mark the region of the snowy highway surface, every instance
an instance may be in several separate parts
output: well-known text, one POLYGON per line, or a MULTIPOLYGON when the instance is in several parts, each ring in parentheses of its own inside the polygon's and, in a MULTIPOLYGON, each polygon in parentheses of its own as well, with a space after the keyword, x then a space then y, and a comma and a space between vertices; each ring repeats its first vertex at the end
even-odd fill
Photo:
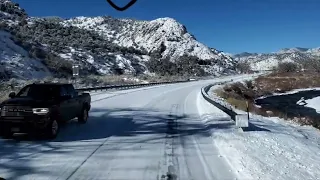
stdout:
MULTIPOLYGON (((92 108, 90 112, 90 118, 87 124, 78 124, 77 121, 72 121, 61 127, 60 133, 56 139, 51 141, 43 140, 35 140, 23 137, 17 137, 13 139, 0 139, 0 177, 15 180, 26 180, 30 179, 41 180, 95 180, 99 179, 104 180, 236 180, 277 179, 281 180, 302 179, 320 179, 320 132, 312 127, 303 127, 294 125, 276 118, 265 118, 258 116, 252 116, 251 123, 254 129, 250 132, 242 132, 235 128, 235 123, 227 115, 204 100, 200 93, 203 86, 219 81, 230 80, 231 76, 220 79, 190 82, 186 83, 164 85, 110 92, 98 92, 92 93, 92 108)), ((231 79, 237 80, 249 77, 240 76, 231 79)))
MULTIPOLYGON (((0 139, 0 177, 8 179, 97 179, 120 180, 135 180, 168 179, 167 174, 171 175, 171 179, 195 180, 228 179, 235 179, 235 175, 228 164, 220 154, 218 150, 214 145, 211 138, 210 128, 203 122, 204 114, 202 107, 203 100, 200 91, 203 86, 216 80, 166 85, 102 93, 95 93, 92 97, 92 109, 90 113, 90 118, 87 124, 79 124, 74 120, 63 126, 58 137, 53 141, 35 140, 25 138, 9 140, 0 139)), ((228 117, 216 109, 217 113, 216 121, 222 121, 226 124, 233 123, 228 117)))

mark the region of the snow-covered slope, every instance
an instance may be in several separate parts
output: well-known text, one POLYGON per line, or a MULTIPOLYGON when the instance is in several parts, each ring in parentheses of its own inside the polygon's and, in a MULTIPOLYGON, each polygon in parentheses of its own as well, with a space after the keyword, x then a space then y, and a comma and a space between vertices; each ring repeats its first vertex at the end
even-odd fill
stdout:
POLYGON ((277 67, 279 63, 284 62, 294 62, 299 64, 302 63, 307 60, 311 60, 320 59, 320 48, 309 49, 307 48, 286 48, 274 53, 264 53, 260 54, 256 53, 244 53, 238 54, 233 56, 236 60, 249 62, 253 70, 270 70, 274 67, 277 67))
MULTIPOLYGON (((223 127, 212 130, 214 143, 218 148, 223 158, 225 156, 230 165, 239 175, 239 179, 248 180, 268 179, 277 180, 282 180, 319 179, 320 175, 320 168, 319 164, 320 160, 320 133, 318 129, 310 126, 301 126, 292 122, 286 121, 277 117, 264 117, 250 113, 250 127, 248 131, 242 132, 229 127, 228 121, 222 119, 218 120, 214 120, 220 115, 214 110, 214 106, 206 101, 202 107, 203 114, 207 117, 208 127, 223 127)), ((315 103, 318 99, 313 99, 308 102, 311 107, 316 108, 315 103)), ((210 93, 211 98, 215 100, 220 99, 214 93, 210 93)), ((212 92, 222 86, 213 86, 210 91, 212 92)), ((235 110, 239 114, 246 114, 246 112, 239 110, 235 110)), ((224 101, 224 105, 227 107, 231 105, 224 101)))
MULTIPOLYGON (((187 31, 186 27, 175 20, 171 18, 161 18, 150 21, 146 21, 129 19, 117 19, 109 16, 89 17, 78 17, 70 19, 64 19, 57 17, 51 17, 41 18, 29 17, 19 5, 7 0, 0 0, 1 9, 0 14, 0 28, 4 29, 13 34, 14 42, 26 50, 32 58, 44 60, 44 64, 55 74, 64 71, 64 76, 71 73, 72 64, 79 64, 83 68, 82 73, 87 74, 146 74, 150 73, 150 67, 147 63, 151 60, 160 61, 164 59, 168 59, 173 63, 178 63, 187 58, 197 59, 199 63, 198 67, 208 73, 216 75, 228 73, 232 73, 234 69, 235 61, 228 55, 216 50, 214 51, 198 41, 187 31)), ((170 74, 176 70, 171 70, 170 74)))
POLYGON ((212 61, 216 62, 211 66, 207 72, 211 70, 216 71, 233 67, 235 62, 230 56, 221 53, 217 51, 213 51, 203 44, 199 42, 189 33, 187 31, 186 27, 181 24, 174 19, 170 18, 161 18, 150 21, 146 21, 127 19, 117 19, 106 16, 99 17, 78 17, 60 22, 64 27, 73 26, 88 30, 92 30, 99 33, 101 35, 108 41, 123 47, 132 48, 143 51, 147 54, 155 54, 163 58, 170 58, 171 61, 175 61, 184 55, 197 57, 201 60, 212 61))
MULTIPOLYGON (((79 17, 71 19, 61 22, 61 23, 67 26, 75 26, 89 30, 93 30, 98 32, 110 41, 124 47, 133 47, 139 49, 143 49, 149 52, 153 52, 158 51, 162 44, 165 48, 161 54, 162 56, 176 58, 185 54, 192 56, 196 56, 201 59, 223 59, 220 55, 212 51, 205 45, 195 40, 195 39, 192 35, 188 33, 186 27, 181 24, 174 19, 170 18, 161 18, 150 21, 142 21, 127 19, 116 19, 109 17, 79 17)), ((228 60, 226 57, 224 60, 228 60)))
POLYGON ((0 30, 0 76, 5 79, 13 78, 26 79, 32 79, 43 78, 51 75, 47 68, 39 60, 35 59, 29 57, 29 53, 19 46, 17 45, 10 39, 11 35, 10 33, 0 30))

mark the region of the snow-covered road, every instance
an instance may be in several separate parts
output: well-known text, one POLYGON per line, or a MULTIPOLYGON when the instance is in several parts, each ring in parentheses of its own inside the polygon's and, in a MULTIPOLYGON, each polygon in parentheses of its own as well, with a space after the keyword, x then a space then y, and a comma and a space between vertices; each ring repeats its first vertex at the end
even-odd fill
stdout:
POLYGON ((223 128, 234 125, 231 119, 219 110, 213 107, 208 108, 200 94, 201 87, 215 81, 222 81, 227 79, 201 81, 166 85, 98 94, 93 96, 89 122, 84 125, 73 121, 63 126, 57 139, 50 141, 36 141, 25 139, 20 141, 0 139, 0 177, 11 179, 72 179, 145 180, 162 180, 168 172, 174 176, 170 179, 193 180, 233 179, 237 176, 212 141, 211 130, 215 128, 223 128), (214 126, 206 125, 206 118, 214 116, 215 121, 219 123, 214 126))

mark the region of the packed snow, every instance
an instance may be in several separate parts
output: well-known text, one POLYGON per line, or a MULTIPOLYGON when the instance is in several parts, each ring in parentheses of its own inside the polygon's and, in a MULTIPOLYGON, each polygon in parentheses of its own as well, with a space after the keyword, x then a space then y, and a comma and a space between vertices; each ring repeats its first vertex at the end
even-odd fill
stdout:
POLYGON ((219 154, 204 126, 198 113, 196 103, 201 87, 209 81, 195 81, 186 83, 165 85, 161 86, 114 92, 108 92, 98 95, 94 95, 90 117, 87 124, 81 125, 74 121, 70 122, 63 126, 57 138, 51 141, 15 141, 0 139, 0 176, 9 179, 88 179, 160 179, 173 169, 178 178, 184 180, 199 179, 203 180, 220 179, 235 179, 234 174, 224 159, 219 154), (181 123, 179 130, 180 136, 171 137, 167 130, 167 122, 170 117, 181 123))
POLYGON ((317 179, 320 175, 320 168, 319 164, 320 160, 320 132, 312 127, 303 127, 287 124, 276 118, 265 118, 253 115, 250 120, 250 126, 254 126, 254 129, 250 132, 243 132, 245 133, 234 131, 228 132, 219 130, 214 133, 214 141, 224 155, 227 156, 233 155, 229 160, 230 164, 232 164, 235 170, 242 174, 243 179, 275 179, 288 180, 313 179, 317 179))

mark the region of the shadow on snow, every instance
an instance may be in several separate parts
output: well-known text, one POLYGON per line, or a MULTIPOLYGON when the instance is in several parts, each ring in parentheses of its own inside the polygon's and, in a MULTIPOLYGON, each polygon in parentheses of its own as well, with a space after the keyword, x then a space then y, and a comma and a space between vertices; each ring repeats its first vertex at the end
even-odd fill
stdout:
POLYGON ((163 112, 150 109, 92 109, 90 112, 90 117, 87 124, 80 124, 74 120, 62 125, 58 137, 54 140, 49 141, 45 140, 38 140, 25 136, 18 137, 8 140, 0 139, 0 176, 5 175, 11 179, 16 179, 28 174, 38 174, 48 176, 54 176, 53 172, 47 172, 37 169, 33 162, 36 157, 54 158, 58 154, 74 155, 74 151, 80 151, 91 147, 94 148, 107 140, 115 138, 114 146, 105 148, 122 148, 126 147, 132 150, 133 146, 129 145, 140 143, 152 143, 158 140, 164 139, 169 132, 182 138, 182 142, 186 144, 184 138, 192 135, 201 136, 211 136, 211 131, 215 129, 226 129, 234 126, 234 122, 227 118, 223 118, 207 123, 202 122, 197 115, 172 115, 168 112, 163 112), (172 127, 179 130, 174 131, 168 131, 168 126, 169 122, 175 122, 177 125, 172 127), (86 141, 90 143, 82 143, 78 141, 86 141), (143 138, 134 138, 138 136, 143 136, 143 138), (6 172, 11 173, 6 175, 6 172))

